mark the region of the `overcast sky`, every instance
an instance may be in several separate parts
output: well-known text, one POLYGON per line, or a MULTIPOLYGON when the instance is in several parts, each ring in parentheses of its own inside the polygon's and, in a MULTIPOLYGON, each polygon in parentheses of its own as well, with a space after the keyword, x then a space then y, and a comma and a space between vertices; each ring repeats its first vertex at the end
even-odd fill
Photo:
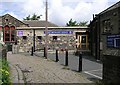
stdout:
MULTIPOLYGON (((97 14, 104 10, 110 6, 114 4, 120 0, 48 0, 48 17, 49 17, 48 19, 49 21, 54 23, 60 26, 65 26, 68 21, 72 18, 72 19, 78 21, 76 22, 84 21, 88 21, 92 20, 92 16, 93 14, 97 14)), ((35 13, 38 15, 42 15, 41 18, 41 20, 45 20, 45 0, 0 0, 0 15, 4 15, 4 14, 8 13, 17 18, 21 20, 26 17, 26 16, 31 15, 35 13)))

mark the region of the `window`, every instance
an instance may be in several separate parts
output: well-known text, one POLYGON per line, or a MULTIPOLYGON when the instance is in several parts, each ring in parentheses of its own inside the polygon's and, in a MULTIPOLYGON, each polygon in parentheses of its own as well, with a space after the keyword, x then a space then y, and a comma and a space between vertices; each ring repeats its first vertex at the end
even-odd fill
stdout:
POLYGON ((82 36, 81 44, 82 43, 86 43, 86 36, 82 36))
POLYGON ((103 23, 103 31, 104 33, 109 32, 112 30, 112 26, 110 20, 111 19, 106 19, 108 20, 104 20, 103 23))
POLYGON ((40 40, 42 40, 42 36, 38 36, 36 37, 40 40))
POLYGON ((53 36, 53 40, 57 40, 57 36, 53 36))
POLYGON ((6 22, 8 22, 8 19, 5 19, 6 22))
POLYGON ((27 38, 27 36, 23 36, 23 39, 26 40, 27 38))
POLYGON ((7 24, 4 28, 4 42, 15 42, 15 37, 16 33, 15 30, 15 26, 10 26, 10 28, 7 24))

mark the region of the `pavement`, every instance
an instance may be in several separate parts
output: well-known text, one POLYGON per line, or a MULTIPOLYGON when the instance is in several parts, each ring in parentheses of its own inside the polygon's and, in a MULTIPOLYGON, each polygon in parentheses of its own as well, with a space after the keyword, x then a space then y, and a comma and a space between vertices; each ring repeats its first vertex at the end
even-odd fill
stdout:
MULTIPOLYGON (((99 80, 100 79, 101 81, 102 77, 102 72, 103 68, 102 70, 103 67, 102 62, 98 61, 97 60, 92 57, 94 56, 83 55, 82 58, 82 73, 84 73, 87 78, 91 80, 94 80, 92 79, 97 80, 98 79, 99 80)), ((42 52, 36 52, 34 53, 35 55, 40 57, 44 55, 44 53, 42 52)), ((50 54, 52 55, 48 55, 52 57, 53 56, 55 56, 55 54, 50 54)), ((55 53, 54 51, 53 53, 55 53)), ((70 53, 70 52, 69 51, 69 53, 70 53)), ((73 60, 72 59, 72 61, 73 61, 73 60)), ((75 66, 75 65, 74 64, 74 66, 75 66)))
POLYGON ((76 72, 71 70, 67 67, 59 64, 59 62, 53 62, 53 61, 49 59, 45 59, 42 57, 32 56, 28 53, 25 53, 13 54, 10 52, 8 52, 7 57, 9 64, 10 62, 11 74, 11 78, 14 84, 15 83, 88 83, 93 84, 93 81, 89 80, 83 72, 76 72))

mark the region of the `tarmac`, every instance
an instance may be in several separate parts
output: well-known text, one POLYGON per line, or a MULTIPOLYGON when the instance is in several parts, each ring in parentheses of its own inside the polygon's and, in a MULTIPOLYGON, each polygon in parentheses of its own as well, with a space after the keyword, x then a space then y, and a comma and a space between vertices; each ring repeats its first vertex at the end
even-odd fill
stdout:
POLYGON ((80 72, 76 72, 71 70, 67 67, 59 64, 59 62, 55 62, 49 59, 46 59, 42 57, 32 56, 28 53, 25 53, 13 54, 10 52, 8 52, 7 55, 8 63, 9 61, 10 71, 11 75, 10 76, 11 79, 13 84, 16 83, 85 83, 94 84, 94 82, 89 80, 84 74, 85 73, 80 72))

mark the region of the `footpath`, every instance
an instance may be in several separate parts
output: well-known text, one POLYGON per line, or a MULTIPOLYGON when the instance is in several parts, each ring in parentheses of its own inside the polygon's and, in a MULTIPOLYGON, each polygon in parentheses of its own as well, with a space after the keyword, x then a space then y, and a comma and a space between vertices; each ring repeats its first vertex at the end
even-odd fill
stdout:
POLYGON ((48 59, 45 59, 41 57, 34 56, 30 56, 30 54, 26 53, 26 54, 21 53, 17 54, 13 54, 9 52, 7 55, 8 62, 10 63, 11 77, 12 81, 14 82, 12 83, 87 83, 92 84, 93 82, 89 80, 85 76, 82 72, 77 72, 69 70, 66 66, 63 66, 58 63, 60 62, 57 62, 57 63, 48 59))

